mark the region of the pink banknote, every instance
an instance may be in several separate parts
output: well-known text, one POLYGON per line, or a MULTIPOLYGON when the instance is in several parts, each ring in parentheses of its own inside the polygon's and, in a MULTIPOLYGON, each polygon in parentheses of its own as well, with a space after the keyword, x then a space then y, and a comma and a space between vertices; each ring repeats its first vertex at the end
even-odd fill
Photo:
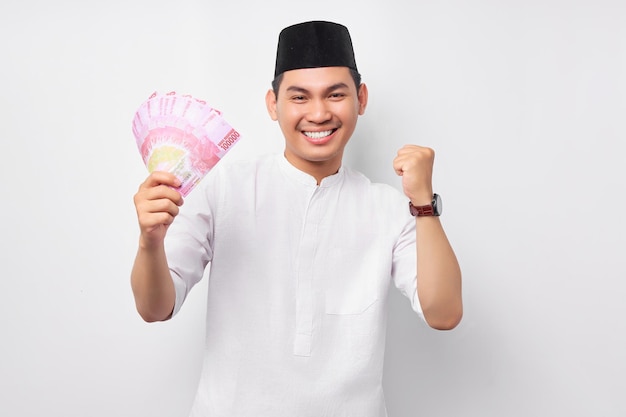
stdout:
POLYGON ((178 190, 183 196, 187 195, 220 160, 240 138, 240 134, 226 122, 219 111, 210 107, 206 102, 187 95, 180 95, 174 92, 159 94, 155 92, 138 108, 132 123, 132 129, 142 158, 149 172, 158 171, 172 172, 183 183, 178 190))

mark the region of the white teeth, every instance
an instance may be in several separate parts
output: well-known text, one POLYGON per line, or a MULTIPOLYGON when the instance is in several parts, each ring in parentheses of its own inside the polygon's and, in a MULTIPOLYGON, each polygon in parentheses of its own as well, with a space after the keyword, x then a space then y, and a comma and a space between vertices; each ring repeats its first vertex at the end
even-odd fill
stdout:
POLYGON ((330 135, 334 131, 330 130, 326 130, 328 131, 314 132, 310 132, 306 131, 302 132, 308 137, 314 139, 320 139, 330 135))

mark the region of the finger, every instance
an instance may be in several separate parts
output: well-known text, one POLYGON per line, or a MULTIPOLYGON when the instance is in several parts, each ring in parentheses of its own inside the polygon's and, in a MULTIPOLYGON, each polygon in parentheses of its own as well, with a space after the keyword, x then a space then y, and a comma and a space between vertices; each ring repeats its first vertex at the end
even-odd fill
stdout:
POLYGON ((139 215, 159 213, 163 212, 168 214, 174 216, 178 215, 179 211, 179 206, 169 199, 164 198, 149 200, 147 199, 139 200, 136 205, 136 208, 139 215))
POLYGON ((400 175, 404 172, 410 169, 419 164, 420 158, 419 154, 414 152, 404 154, 397 156, 394 160, 393 166, 395 171, 400 175))
POLYGON ((164 212, 159 213, 153 213, 148 215, 144 215, 139 218, 139 226, 142 232, 150 234, 151 233, 158 230, 163 227, 167 227, 173 223, 175 218, 168 213, 164 212))
POLYGON ((407 144, 403 146, 398 150, 398 155, 403 155, 417 151, 424 148, 420 146, 412 144, 407 144))
POLYGON ((166 199, 145 201, 137 207, 137 211, 139 223, 143 230, 148 230, 160 225, 168 225, 172 223, 179 212, 179 207, 174 204, 169 200, 166 199))
POLYGON ((398 150, 398 156, 403 156, 417 154, 434 155, 434 151, 432 148, 415 145, 405 145, 398 150))
POLYGON ((141 231, 150 232, 162 225, 166 226, 172 223, 179 212, 179 207, 172 200, 165 198, 151 200, 143 198, 136 198, 135 202, 138 221, 141 231))
POLYGON ((168 186, 160 184, 155 186, 150 187, 144 186, 140 187, 139 191, 135 195, 135 204, 138 205, 141 201, 146 200, 150 201, 151 200, 167 199, 171 201, 178 206, 181 206, 184 202, 181 194, 176 190, 168 186))
POLYGON ((399 163, 416 165, 420 165, 425 164, 432 165, 434 160, 435 154, 433 149, 427 148, 423 148, 410 152, 399 154, 397 157, 399 163))
POLYGON ((402 176, 404 171, 403 169, 405 158, 402 156, 397 156, 393 161, 393 168, 395 172, 398 176, 402 176))
POLYGON ((150 200, 166 199, 169 200, 178 206, 181 206, 183 203, 183 198, 181 194, 175 189, 170 186, 163 185, 159 185, 146 190, 146 194, 150 200))
POLYGON ((163 198, 147 199, 142 201, 142 205, 143 211, 150 212, 169 212, 175 214, 177 214, 179 210, 179 206, 175 202, 168 198, 164 197, 163 198))
POLYGON ((403 176, 404 172, 403 165, 394 165, 394 170, 397 176, 403 176))
POLYGON ((155 187, 159 185, 165 185, 177 188, 180 187, 181 183, 179 179, 173 174, 168 172, 162 171, 155 171, 151 173, 141 185, 140 188, 150 188, 155 187))

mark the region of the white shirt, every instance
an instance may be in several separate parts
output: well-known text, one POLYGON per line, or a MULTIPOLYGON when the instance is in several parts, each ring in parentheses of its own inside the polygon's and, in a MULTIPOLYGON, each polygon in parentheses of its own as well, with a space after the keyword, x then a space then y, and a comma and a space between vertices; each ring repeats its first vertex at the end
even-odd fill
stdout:
POLYGON ((342 167, 336 175, 325 178, 318 187, 314 178, 296 169, 282 155, 261 158, 252 162, 221 162, 188 197, 166 238, 166 252, 176 290, 175 314, 179 310, 188 292, 202 277, 205 268, 210 261, 206 325, 206 344, 202 373, 191 417, 308 417, 340 416, 373 417, 386 416, 382 386, 382 376, 386 326, 386 307, 388 288, 392 281, 410 300, 414 310, 422 316, 416 292, 415 219, 409 214, 407 198, 390 186, 372 183, 361 174, 342 167))

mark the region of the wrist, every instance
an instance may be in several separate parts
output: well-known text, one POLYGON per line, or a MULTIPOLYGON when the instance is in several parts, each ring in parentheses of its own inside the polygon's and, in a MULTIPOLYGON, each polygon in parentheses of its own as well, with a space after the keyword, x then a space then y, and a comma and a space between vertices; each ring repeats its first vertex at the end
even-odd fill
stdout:
POLYGON ((415 206, 421 206, 426 205, 431 203, 433 199, 433 193, 431 189, 427 189, 427 190, 412 194, 408 195, 410 202, 415 206))
POLYGON ((146 252, 162 252, 164 249, 164 241, 163 239, 145 236, 144 234, 140 234, 139 241, 139 249, 146 252))

